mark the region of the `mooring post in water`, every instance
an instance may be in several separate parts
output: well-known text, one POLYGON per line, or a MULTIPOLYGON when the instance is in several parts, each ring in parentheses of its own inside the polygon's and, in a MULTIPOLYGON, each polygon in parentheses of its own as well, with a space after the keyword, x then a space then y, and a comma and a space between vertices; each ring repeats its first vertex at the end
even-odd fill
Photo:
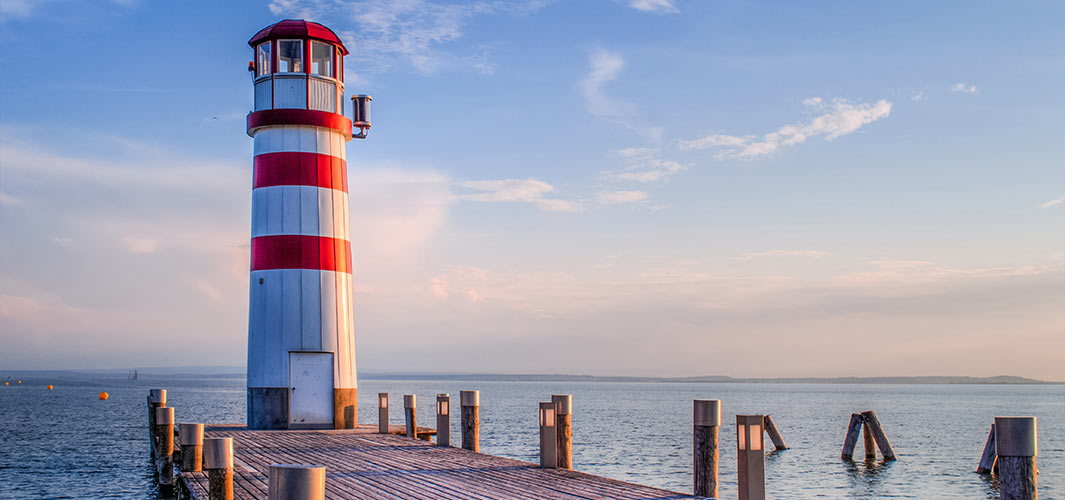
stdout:
POLYGON ((436 408, 437 416, 436 420, 437 428, 437 446, 450 446, 450 395, 445 393, 439 393, 436 399, 436 408))
POLYGON ((874 411, 870 410, 861 413, 864 425, 868 427, 885 461, 892 461, 897 459, 892 447, 887 437, 880 424, 874 411))
POLYGON ((202 470, 202 454, 204 430, 204 424, 200 423, 180 423, 178 436, 181 452, 181 459, 180 470, 183 472, 198 472, 202 470))
POLYGON ((552 401, 555 405, 556 413, 557 459, 556 464, 558 468, 573 470, 572 459, 572 395, 552 395, 552 401))
POLYGON ((767 414, 768 415, 764 415, 764 428, 773 443, 776 450, 784 450, 788 448, 773 420, 771 416, 767 414))
POLYGON ((325 500, 325 481, 326 471, 325 467, 301 465, 279 464, 273 464, 269 466, 268 484, 268 500, 325 500))
POLYGON ((850 419, 846 436, 844 442, 841 457, 844 460, 852 460, 854 450, 863 428, 863 419, 861 414, 853 413, 850 419))
POLYGON ((461 421, 461 445, 463 449, 479 452, 479 391, 475 390, 469 391, 460 391, 461 421))
POLYGON ((148 410, 148 421, 150 444, 150 455, 154 460, 156 443, 155 428, 155 409, 166 405, 166 389, 150 389, 147 400, 148 410))
POLYGON ((385 392, 378 394, 379 412, 379 418, 378 433, 383 434, 389 434, 389 394, 385 392))
POLYGON ((1036 417, 1028 416, 1017 416, 1015 417, 995 417, 995 424, 994 428, 996 452, 998 456, 998 479, 1001 500, 1036 500, 1038 496, 1036 459, 1037 453, 1037 426, 1036 417))
POLYGON ((876 457, 876 447, 875 440, 870 430, 870 426, 866 425, 862 425, 862 433, 865 455, 865 459, 868 461, 875 461, 876 457))
POLYGON ((993 471, 997 457, 995 427, 994 423, 992 423, 976 472, 982 474, 991 474, 993 471))
POLYGON ((693 400, 693 464, 694 494, 698 496, 718 498, 719 427, 721 422, 721 400, 693 400))
POLYGON ((738 496, 739 500, 765 500, 765 467, 763 426, 764 422, 764 415, 737 415, 737 453, 738 496))
POLYGON ((175 483, 173 458, 174 450, 174 407, 160 407, 155 409, 156 415, 155 419, 156 435, 158 439, 155 461, 158 482, 165 486, 171 486, 175 483))
POLYGON ((417 427, 416 420, 416 400, 415 395, 404 395, 404 409, 406 432, 407 437, 416 438, 417 427))
POLYGON ((233 443, 231 437, 209 438, 204 440, 203 449, 203 469, 208 473, 208 500, 233 500, 233 443))
POLYGON ((557 428, 555 404, 552 402, 541 402, 539 405, 539 425, 540 447, 540 466, 543 468, 557 468, 557 428))

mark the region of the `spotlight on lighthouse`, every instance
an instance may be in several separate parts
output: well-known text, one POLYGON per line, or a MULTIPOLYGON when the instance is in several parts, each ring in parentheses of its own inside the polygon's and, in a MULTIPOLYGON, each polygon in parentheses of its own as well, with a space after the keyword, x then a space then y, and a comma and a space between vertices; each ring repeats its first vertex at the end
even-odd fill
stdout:
POLYGON ((370 114, 370 105, 373 97, 363 94, 361 95, 355 95, 351 97, 352 102, 353 116, 352 122, 354 128, 359 128, 361 133, 352 135, 352 138, 365 139, 367 135, 367 130, 371 127, 370 114))

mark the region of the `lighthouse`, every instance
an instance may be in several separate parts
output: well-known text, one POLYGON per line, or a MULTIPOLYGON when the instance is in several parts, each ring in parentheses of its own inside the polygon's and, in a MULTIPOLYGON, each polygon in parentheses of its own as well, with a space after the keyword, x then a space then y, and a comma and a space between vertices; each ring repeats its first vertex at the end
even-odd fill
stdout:
POLYGON ((254 54, 248 70, 253 74, 254 110, 247 116, 247 133, 254 140, 247 379, 247 425, 254 429, 298 429, 353 428, 357 421, 357 390, 346 159, 346 145, 353 137, 365 138, 369 123, 369 95, 353 96, 354 121, 344 116, 343 57, 349 53, 335 33, 323 25, 302 20, 284 20, 260 30, 249 42, 254 54))

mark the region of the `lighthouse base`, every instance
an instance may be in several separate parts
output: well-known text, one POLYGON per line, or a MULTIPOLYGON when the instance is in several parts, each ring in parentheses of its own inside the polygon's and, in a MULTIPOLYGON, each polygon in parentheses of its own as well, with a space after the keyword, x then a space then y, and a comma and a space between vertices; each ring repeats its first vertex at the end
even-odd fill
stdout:
POLYGON ((357 401, 357 388, 334 388, 334 429, 353 429, 357 427, 358 406, 357 401))
POLYGON ((288 428, 289 414, 289 388, 258 388, 248 387, 247 392, 247 425, 249 429, 261 429, 272 430, 288 428))

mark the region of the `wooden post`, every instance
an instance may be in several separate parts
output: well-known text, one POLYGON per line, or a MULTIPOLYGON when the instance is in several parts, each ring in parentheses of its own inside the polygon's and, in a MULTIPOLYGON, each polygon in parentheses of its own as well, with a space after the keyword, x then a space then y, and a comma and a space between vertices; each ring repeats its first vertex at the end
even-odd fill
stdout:
POLYGON ((557 463, 558 468, 572 470, 572 395, 552 395, 552 402, 555 406, 556 411, 557 463))
POLYGON ((173 457, 174 449, 174 407, 159 407, 155 409, 156 413, 155 422, 157 442, 155 462, 158 482, 164 486, 173 486, 175 482, 173 457))
POLYGON ((860 414, 854 413, 851 417, 844 443, 841 458, 845 460, 853 460, 853 452, 861 433, 863 425, 863 419, 860 414))
POLYGON ((379 393, 378 397, 379 403, 379 418, 378 433, 383 434, 389 434, 389 396, 387 392, 384 393, 379 393))
POLYGON ((273 464, 269 466, 268 485, 268 500, 325 500, 325 483, 326 471, 325 467, 284 464, 273 464))
POLYGON ((693 493, 698 496, 717 498, 718 494, 719 427, 721 422, 721 400, 693 400, 693 470, 694 488, 693 493))
POLYGON ((181 450, 181 459, 180 470, 183 472, 198 472, 202 470, 202 450, 203 444, 204 424, 198 423, 183 423, 179 425, 179 442, 181 450))
POLYGON ((404 408, 406 431, 407 437, 416 438, 417 427, 416 418, 416 402, 415 395, 404 395, 404 408))
POLYGON ((437 417, 437 446, 450 446, 450 395, 445 393, 441 393, 437 395, 436 403, 437 417))
POLYGON ((148 412, 148 420, 150 451, 150 455, 154 461, 155 453, 156 440, 155 431, 155 409, 166 405, 166 389, 150 389, 147 400, 148 412))
POLYGON ((764 422, 764 415, 736 415, 737 422, 738 496, 739 500, 765 500, 765 467, 763 426, 764 422))
POLYGON ((976 470, 977 473, 984 474, 992 474, 997 457, 996 444, 995 427, 994 423, 992 423, 979 464, 976 470))
POLYGON ((764 428, 773 443, 776 450, 783 450, 788 448, 774 422, 770 415, 764 415, 764 428))
POLYGON ((863 424, 862 428, 863 444, 864 442, 865 459, 868 461, 875 461, 876 457, 876 446, 874 438, 870 430, 870 426, 863 424))
POLYGON ((540 402, 539 408, 540 462, 541 468, 557 468, 557 427, 555 405, 553 402, 540 402))
POLYGON ((878 420, 874 411, 871 410, 862 412, 863 424, 870 427, 870 430, 885 461, 891 461, 897 459, 892 447, 878 420))
POLYGON ((479 452, 479 391, 473 390, 471 391, 460 391, 461 421, 461 444, 463 449, 479 452))
POLYGON ((208 490, 208 500, 233 500, 233 445, 231 437, 204 439, 203 452, 203 468, 207 471, 209 483, 208 490))
POLYGON ((1000 500, 1038 500, 1038 495, 1036 457, 1037 455, 1037 426, 1036 417, 995 417, 995 441, 998 458, 998 472, 1000 500))

